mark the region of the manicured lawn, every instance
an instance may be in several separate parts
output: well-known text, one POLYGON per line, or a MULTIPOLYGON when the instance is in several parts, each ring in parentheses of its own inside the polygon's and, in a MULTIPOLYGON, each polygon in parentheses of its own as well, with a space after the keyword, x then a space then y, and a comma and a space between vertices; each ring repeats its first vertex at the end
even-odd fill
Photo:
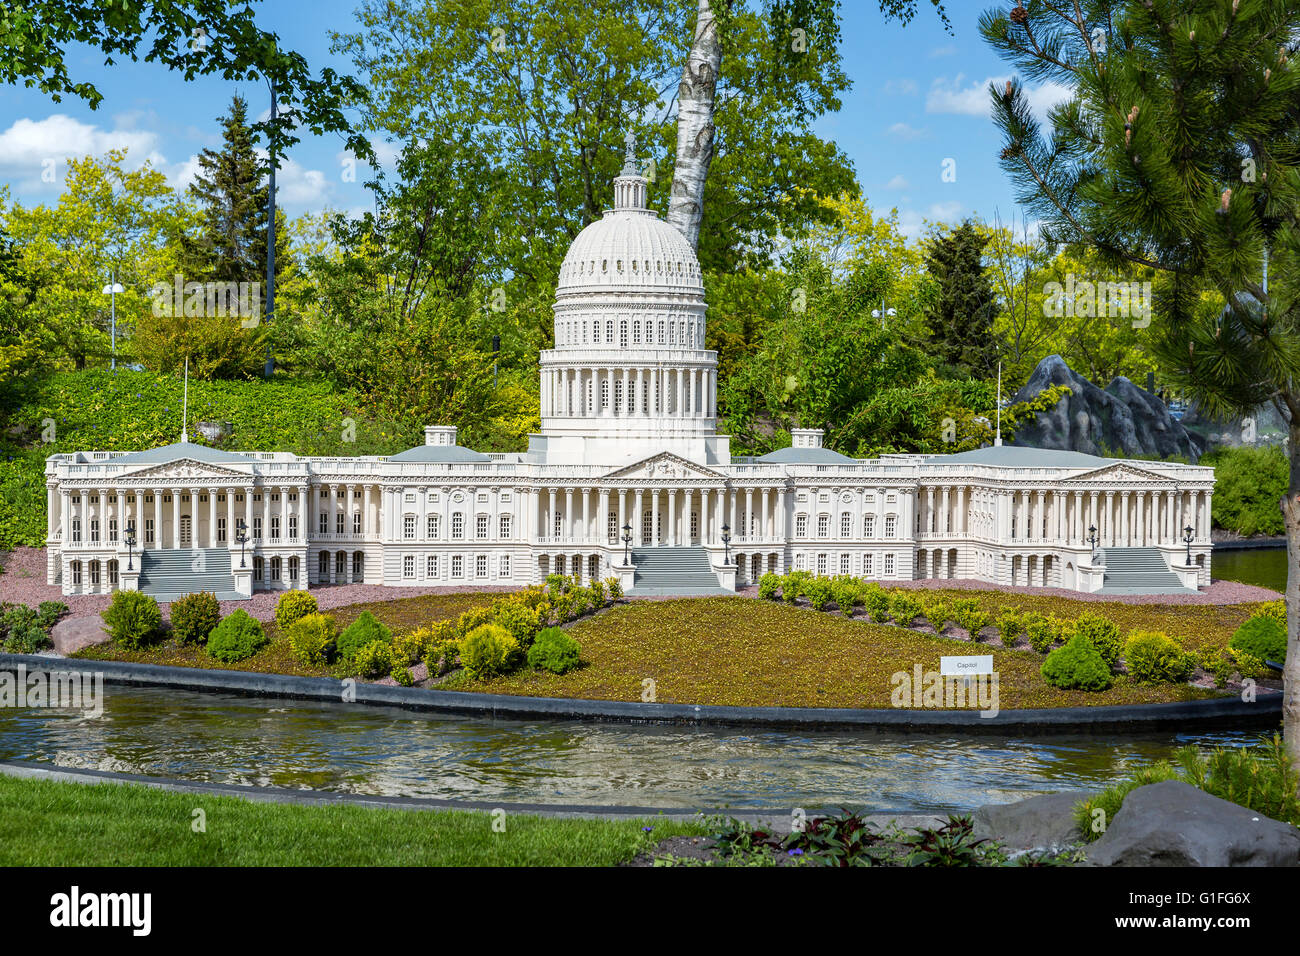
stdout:
POLYGON ((506 815, 504 832, 494 832, 490 814, 455 811, 406 811, 344 806, 301 806, 253 802, 234 797, 173 793, 135 785, 65 783, 0 777, 0 865, 69 866, 366 866, 607 866, 631 860, 639 851, 668 836, 704 833, 703 825, 659 819, 614 821, 506 815), (206 814, 206 832, 196 833, 191 828, 196 808, 206 814))
MULTIPOLYGON (((660 703, 890 708, 891 674, 915 667, 938 670, 941 655, 992 654, 999 674, 1000 708, 1125 704, 1185 700, 1212 695, 1186 685, 1139 686, 1122 677, 1106 692, 1065 691, 1048 686, 1039 673, 1044 656, 1030 650, 1011 650, 843 617, 839 614, 740 597, 721 597, 654 601, 634 601, 574 623, 568 632, 581 643, 584 665, 563 676, 527 670, 493 680, 457 682, 456 690, 606 700, 642 700, 643 679, 653 679, 660 703)), ((1226 641, 1233 626, 1249 614, 1248 609, 1114 606, 1121 627, 1163 627, 1181 635, 1176 623, 1198 626, 1201 639, 1226 641)), ((1064 603, 1107 614, 1112 605, 1056 600, 1055 613, 1065 616, 1064 603)))
MULTIPOLYGON (((211 657, 202 647, 169 642, 139 651, 126 650, 109 643, 85 649, 71 656, 82 659, 125 661, 162 665, 213 668, 304 676, 332 676, 331 667, 310 667, 300 664, 293 656, 287 641, 281 636, 274 622, 263 622, 270 642, 250 659, 228 664, 211 657)), ((455 592, 352 605, 328 610, 341 630, 367 609, 397 633, 406 632, 428 623, 456 618, 470 608, 489 603, 501 593, 455 592)))

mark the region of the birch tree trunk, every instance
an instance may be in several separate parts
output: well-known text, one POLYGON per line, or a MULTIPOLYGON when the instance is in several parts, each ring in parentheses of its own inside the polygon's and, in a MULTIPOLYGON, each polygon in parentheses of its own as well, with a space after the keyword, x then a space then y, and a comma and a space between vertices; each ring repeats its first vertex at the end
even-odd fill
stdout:
POLYGON ((714 103, 721 56, 715 16, 709 0, 699 0, 693 44, 684 67, 678 93, 677 139, 675 162, 669 207, 666 220, 685 236, 693 248, 697 248, 703 208, 705 184, 714 154, 714 103))
POLYGON ((1287 540, 1287 554, 1288 570, 1285 597, 1288 639, 1283 674, 1283 729, 1285 746, 1295 766, 1300 767, 1300 417, 1293 402, 1290 406, 1289 439, 1290 479, 1287 495, 1282 504, 1287 540))

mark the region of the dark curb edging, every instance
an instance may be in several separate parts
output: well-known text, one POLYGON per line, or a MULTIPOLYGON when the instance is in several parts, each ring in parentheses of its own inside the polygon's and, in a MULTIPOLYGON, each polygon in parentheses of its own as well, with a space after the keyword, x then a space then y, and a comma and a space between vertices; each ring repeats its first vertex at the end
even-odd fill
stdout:
POLYGON ((1113 731, 1258 728, 1277 724, 1281 716, 1282 694, 1264 694, 1253 704, 1234 697, 1157 704, 1005 710, 992 718, 982 718, 977 711, 723 706, 565 699, 429 690, 355 681, 350 684, 350 700, 344 698, 345 682, 334 679, 29 655, 0 654, 0 668, 24 667, 30 672, 102 673, 106 684, 141 686, 392 707, 434 715, 452 714, 493 719, 553 719, 799 730, 961 731, 1002 735, 1012 729, 1021 733, 1108 733, 1113 731))

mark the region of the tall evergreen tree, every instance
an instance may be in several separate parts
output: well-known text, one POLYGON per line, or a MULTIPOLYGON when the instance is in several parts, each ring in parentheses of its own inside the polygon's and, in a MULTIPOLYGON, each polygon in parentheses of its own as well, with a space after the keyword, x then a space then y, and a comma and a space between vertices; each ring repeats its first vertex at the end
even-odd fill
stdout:
POLYGON ((1042 224, 1044 237, 1090 245, 1114 262, 1138 263, 1155 269, 1160 278, 1156 311, 1166 330, 1160 348, 1163 371, 1213 415, 1250 415, 1262 404, 1272 402, 1289 423, 1290 485, 1281 505, 1288 538, 1287 641, 1282 715, 1288 752, 1300 764, 1300 71, 1293 66, 1300 43, 1300 7, 1292 0, 1084 0, 1070 5, 1031 0, 984 14, 980 29, 988 43, 1033 79, 1069 86, 1075 94, 1051 112, 1052 134, 1044 138, 1022 87, 1015 80, 991 89, 994 115, 1004 135, 1003 165, 1042 224), (1209 309, 1201 301, 1206 290, 1217 294, 1209 309))
POLYGON ((935 237, 929 245, 926 255, 926 270, 938 281, 938 293, 927 310, 926 319, 930 345, 936 358, 954 371, 967 372, 976 377, 990 377, 995 371, 999 351, 994 326, 998 303, 983 261, 983 251, 988 240, 969 220, 949 233, 935 237))

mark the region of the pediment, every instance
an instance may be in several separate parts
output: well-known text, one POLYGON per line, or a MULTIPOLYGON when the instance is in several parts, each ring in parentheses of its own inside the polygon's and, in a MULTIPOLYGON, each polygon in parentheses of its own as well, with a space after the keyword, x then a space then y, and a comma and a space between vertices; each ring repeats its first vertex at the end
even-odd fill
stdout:
POLYGON ((178 459, 173 461, 144 467, 137 470, 125 473, 119 477, 129 479, 191 479, 249 477, 246 473, 218 465, 200 462, 190 459, 178 459))
POLYGON ((1124 462, 1105 466, 1065 479, 1068 483, 1081 482, 1095 483, 1099 482, 1128 483, 1142 483, 1151 482, 1168 483, 1172 481, 1170 477, 1137 467, 1130 463, 1124 462))
POLYGON ((630 465, 621 467, 607 474, 605 479, 678 480, 702 479, 720 481, 725 480, 725 476, 719 472, 689 461, 671 453, 663 452, 630 465))

